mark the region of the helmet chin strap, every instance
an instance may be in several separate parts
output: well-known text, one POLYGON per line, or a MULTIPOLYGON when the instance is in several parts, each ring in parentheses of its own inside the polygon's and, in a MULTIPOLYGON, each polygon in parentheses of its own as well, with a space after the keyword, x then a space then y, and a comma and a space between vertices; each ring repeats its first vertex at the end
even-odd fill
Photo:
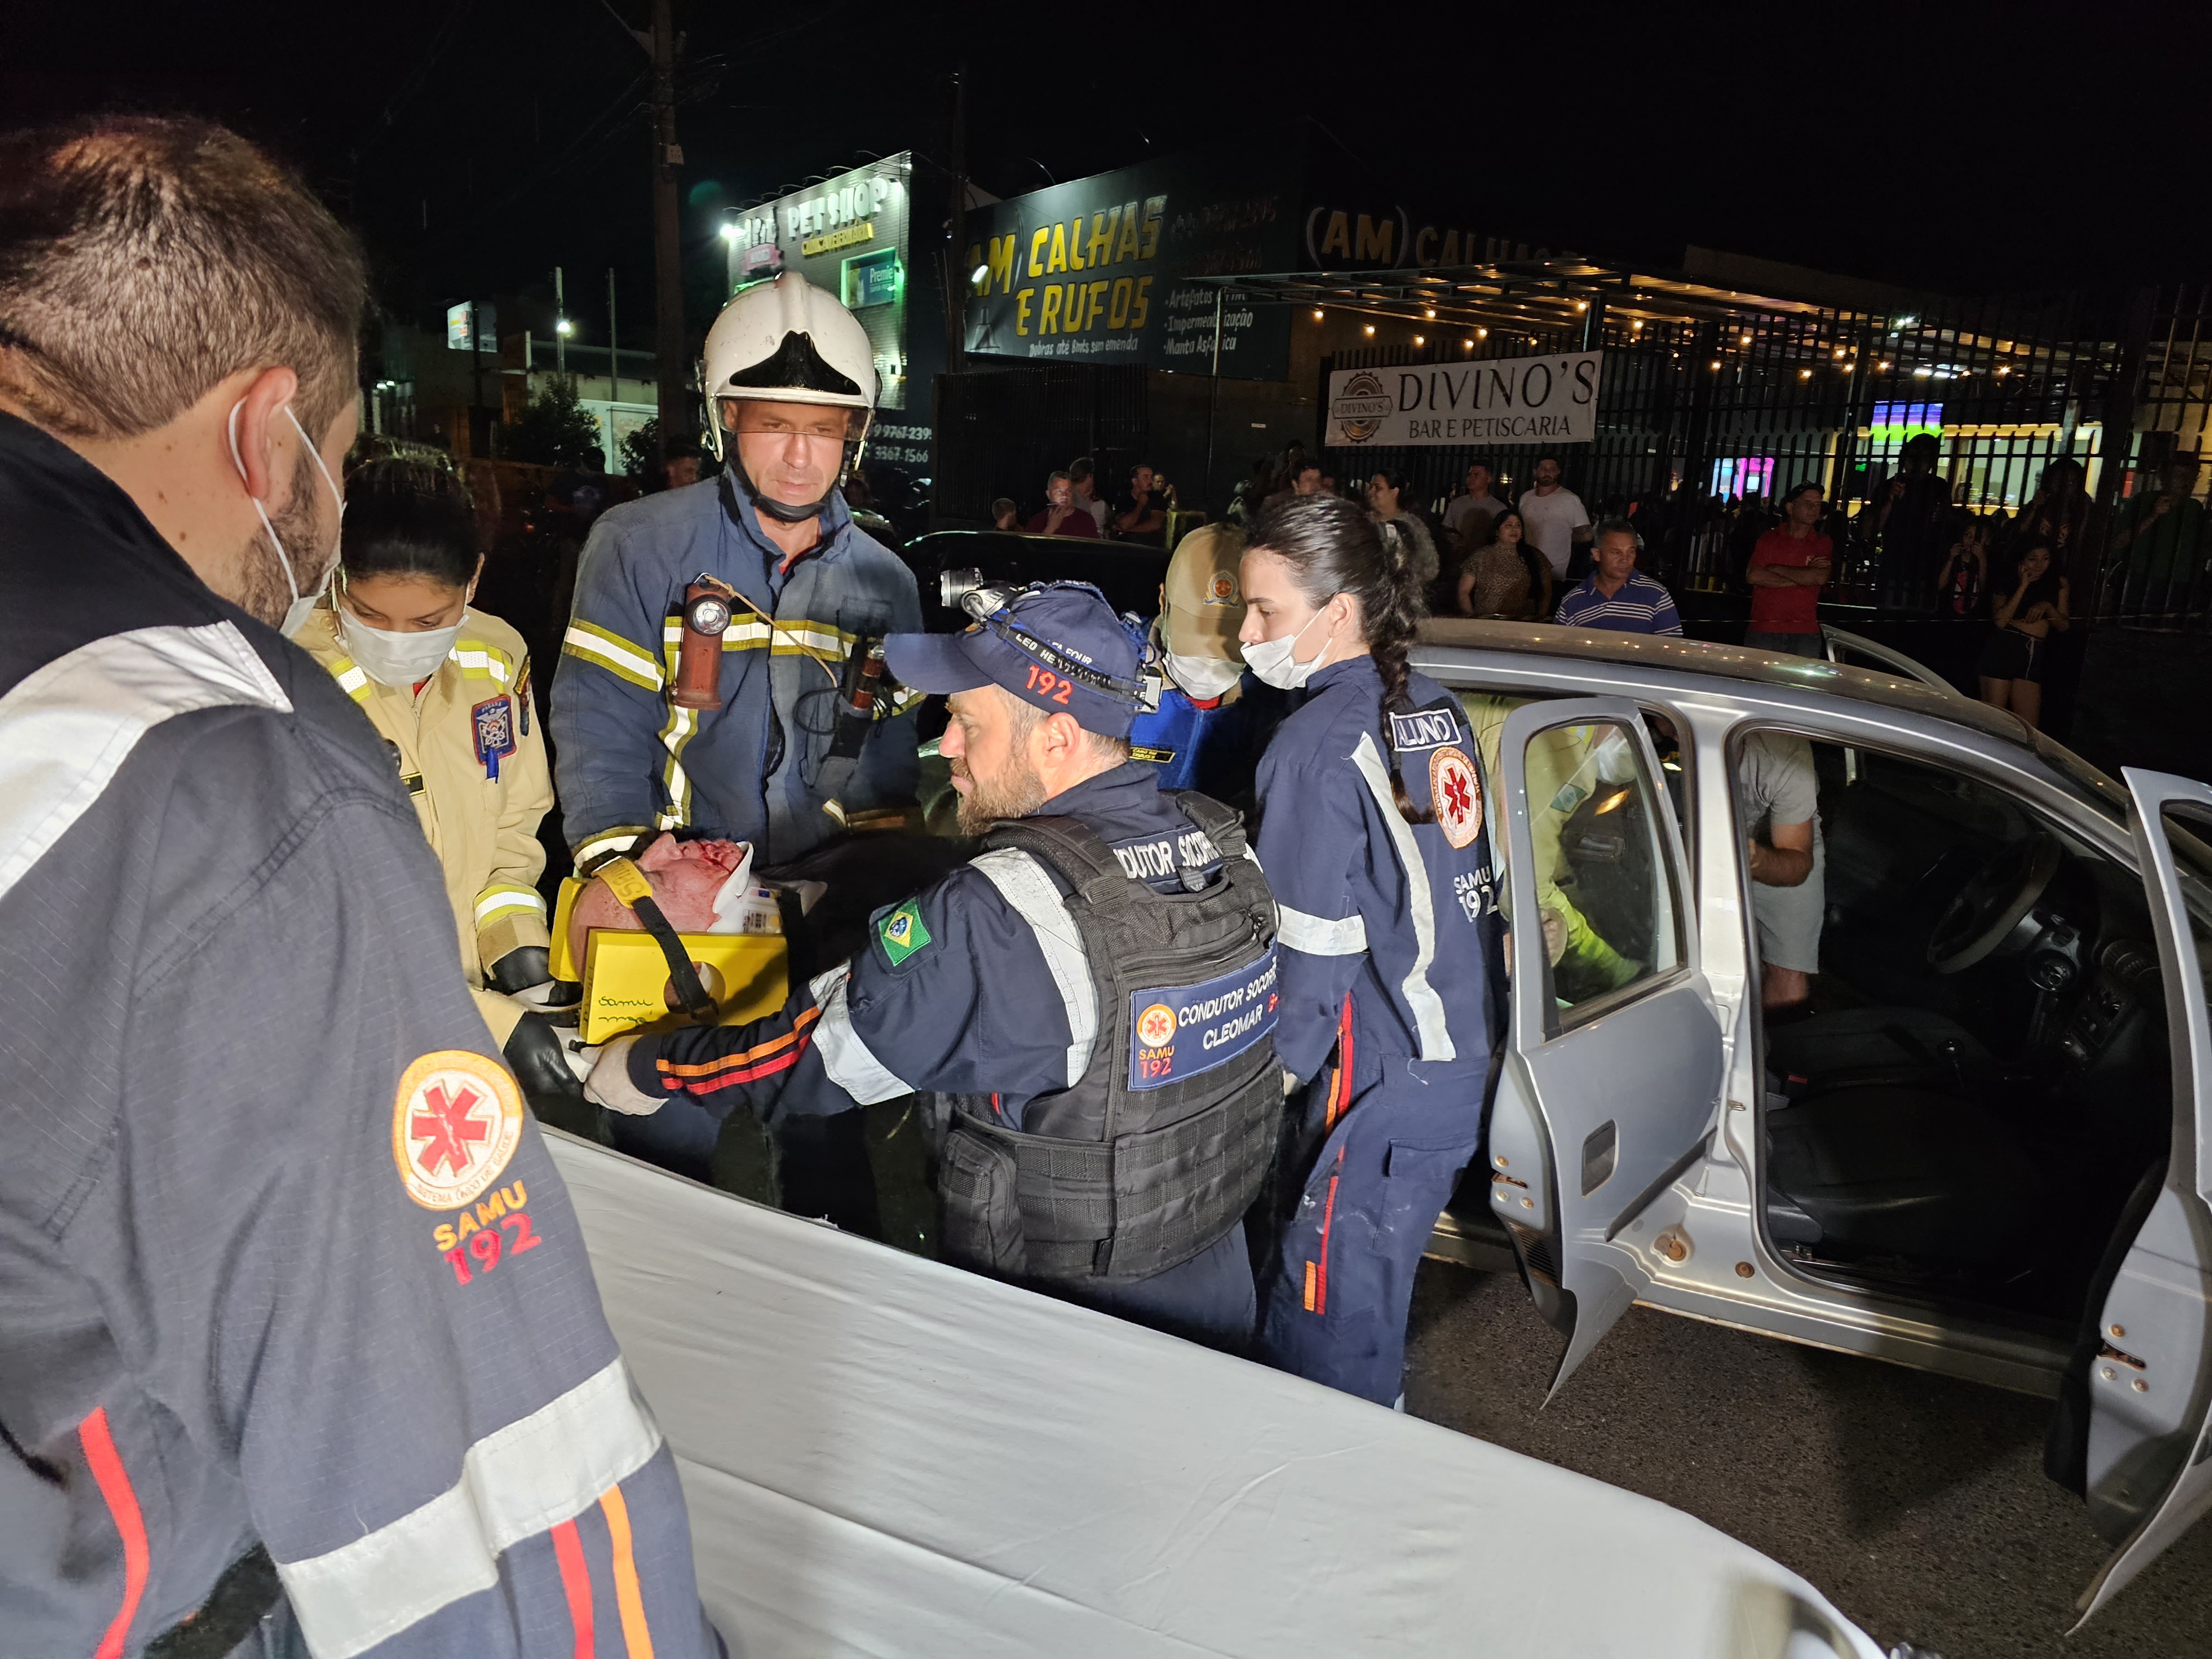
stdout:
POLYGON ((785 523, 800 523, 819 516, 849 475, 859 446, 849 441, 844 445, 844 459, 839 472, 824 495, 811 504, 795 505, 782 502, 760 490, 745 469, 734 442, 727 446, 728 469, 757 510, 785 523))
MULTIPOLYGON (((732 445, 729 452, 730 471, 757 511, 786 523, 796 524, 817 518, 826 507, 830 498, 830 492, 811 504, 793 505, 783 502, 761 491, 749 475, 732 445)), ((831 493, 838 487, 832 483, 831 493)))

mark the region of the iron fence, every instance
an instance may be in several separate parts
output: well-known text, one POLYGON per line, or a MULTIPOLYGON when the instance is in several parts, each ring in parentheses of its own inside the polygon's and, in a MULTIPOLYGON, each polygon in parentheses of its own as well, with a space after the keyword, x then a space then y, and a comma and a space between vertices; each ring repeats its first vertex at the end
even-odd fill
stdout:
POLYGON ((988 525, 995 497, 1009 496, 1025 508, 1042 498, 1047 477, 1080 454, 1093 458, 1104 491, 1139 457, 1148 435, 1147 371, 1142 366, 1054 365, 970 371, 936 379, 933 467, 935 523, 988 525))
POLYGON ((2212 285, 2197 283, 2142 298, 2130 347, 2135 363, 2129 419, 2119 426, 2125 443, 2115 445, 2115 477, 2100 524, 2102 558, 2094 601, 2096 616, 2128 625, 2170 631, 2202 631, 2212 610, 2212 539, 2208 539, 2202 452, 2212 408, 2212 285))
MULTIPOLYGON (((1593 302, 1589 314, 1565 325, 1456 329, 1426 347, 1382 345, 1323 360, 1322 390, 1331 370, 1505 357, 1604 347, 1595 441, 1557 450, 1568 481, 1594 514, 1633 514, 1655 568, 1681 588, 1717 590, 1739 581, 1756 535, 1779 520, 1774 504, 1799 482, 1821 485, 1839 562, 1837 597, 1905 611, 1932 610, 1939 562, 1975 517, 1985 520, 2000 550, 2032 520, 2081 587, 2103 592, 2100 504, 2125 493, 2150 434, 2130 433, 2139 349, 2127 301, 2079 294, 1967 303, 1943 302, 1880 313, 1809 306, 1672 306, 1649 294, 1593 302), (1923 434, 1936 441, 1932 470, 1953 512, 1909 538, 1882 525, 1882 503, 1906 467, 1906 446, 1923 434)), ((1419 496, 1440 509, 1475 459, 1483 461, 1517 494, 1542 450, 1529 447, 1363 448, 1326 452, 1340 466, 1404 472, 1419 496)), ((2197 349, 2202 307, 2172 324, 2173 395, 2200 434, 2212 392, 2212 340, 2197 349)))

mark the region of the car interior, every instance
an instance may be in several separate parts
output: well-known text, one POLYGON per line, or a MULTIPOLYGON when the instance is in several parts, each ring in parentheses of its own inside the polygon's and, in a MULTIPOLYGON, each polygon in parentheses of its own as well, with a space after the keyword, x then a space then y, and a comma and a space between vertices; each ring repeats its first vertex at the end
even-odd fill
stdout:
MULTIPOLYGON (((2163 990, 2144 890, 2134 872, 2049 823, 1997 787, 1901 754, 1808 740, 1819 781, 1825 890, 1820 968, 1808 1003, 1763 1018, 1765 1223, 1775 1249, 1809 1278, 2073 1335, 2121 1222, 2146 1207, 2163 1170, 2172 1113, 2163 990)), ((1644 842, 1643 794, 1599 786, 1574 801, 1557 800, 1559 884, 1590 933, 1640 961, 1652 915, 1644 842)), ((1486 1192, 1472 1182, 1453 1204, 1439 1252, 1468 1261, 1488 1232, 1486 1192)), ((1695 834, 1675 733, 1662 715, 1645 720, 1686 838, 1695 834)), ((1523 700, 1462 692, 1496 771, 1495 726, 1523 700)), ((1554 969, 1553 993, 1564 1008, 1595 992, 1572 944, 1554 969)), ((1547 790, 1531 750, 1531 796, 1547 790)))
POLYGON ((1820 967, 1808 1003, 1763 1020, 1767 1231, 1776 1249, 1810 1273, 1946 1304, 1967 1304, 2071 1331, 2130 1199, 2163 1170, 2172 1112, 2163 989, 2147 898, 2137 876, 1984 781, 1917 758, 1812 740, 1826 866, 1820 967))

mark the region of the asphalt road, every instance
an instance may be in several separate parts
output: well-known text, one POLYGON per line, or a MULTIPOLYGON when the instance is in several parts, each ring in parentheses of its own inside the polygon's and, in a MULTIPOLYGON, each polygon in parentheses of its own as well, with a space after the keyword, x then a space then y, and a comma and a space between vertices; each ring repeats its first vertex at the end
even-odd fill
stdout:
POLYGON ((1885 1647, 1907 1640, 1952 1659, 2095 1659, 2212 1654, 2212 1519, 2207 1519, 2125 1589, 2081 1636, 2068 1638, 2075 1599, 2107 1554, 2074 1497, 2045 1479, 2039 1462, 2049 1406, 2041 1401, 1635 1308, 1619 1322, 1549 1407, 1541 1403, 1564 1343, 1538 1316, 1516 1277, 1425 1262, 1414 1305, 1406 1406, 1415 1415, 1669 1504, 1750 1544, 1801 1574, 1885 1647))

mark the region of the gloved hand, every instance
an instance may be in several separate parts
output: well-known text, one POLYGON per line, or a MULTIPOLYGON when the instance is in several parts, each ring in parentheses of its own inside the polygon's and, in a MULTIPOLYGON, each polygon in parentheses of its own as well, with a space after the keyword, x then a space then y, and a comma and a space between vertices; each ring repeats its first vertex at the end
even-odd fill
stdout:
POLYGON ((522 946, 508 951, 485 969, 489 988, 511 995, 550 981, 550 951, 547 946, 522 946))
POLYGON ((596 1137, 597 1122, 567 1052, 568 1036, 539 1014, 525 1014, 504 1046, 503 1054, 539 1121, 590 1138, 596 1137))
POLYGON ((595 1055, 584 1079, 583 1093, 587 1099, 610 1109, 629 1115, 647 1115, 657 1111, 665 1103, 666 1096, 641 1090, 631 1080, 629 1066, 631 1051, 638 1039, 635 1035, 619 1037, 599 1049, 580 1051, 595 1055))

